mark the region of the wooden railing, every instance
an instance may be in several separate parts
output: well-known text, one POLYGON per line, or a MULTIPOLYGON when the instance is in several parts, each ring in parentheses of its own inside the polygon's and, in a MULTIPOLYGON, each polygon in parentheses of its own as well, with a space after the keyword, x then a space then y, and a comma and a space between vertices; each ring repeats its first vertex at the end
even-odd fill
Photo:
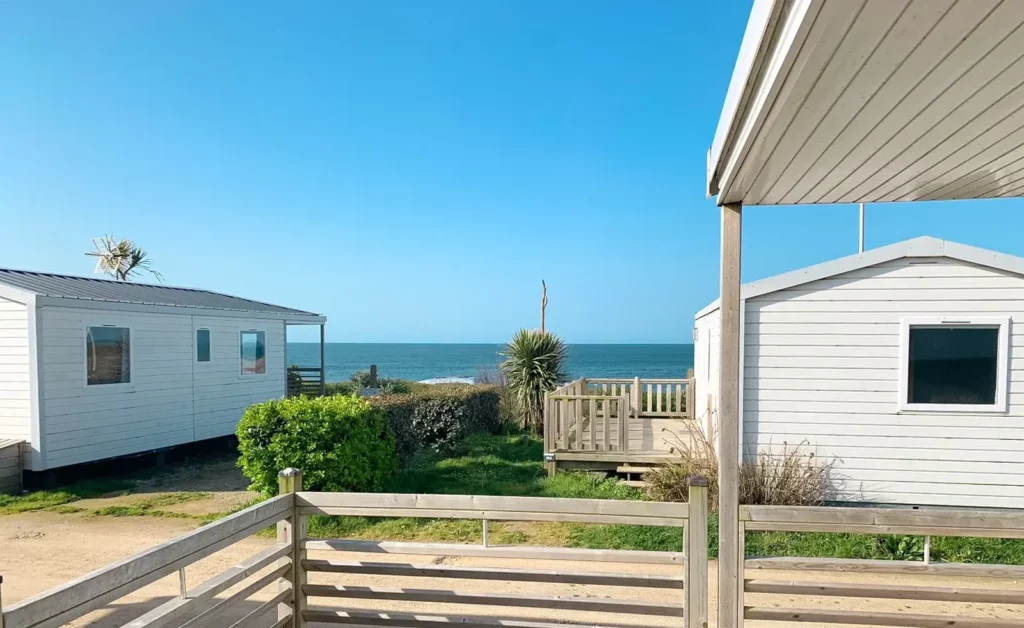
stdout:
POLYGON ((287 368, 287 396, 293 396, 306 395, 311 396, 322 395, 325 391, 325 375, 324 370, 320 367, 300 367, 292 365, 287 368))
MULTIPOLYGON (((805 609, 752 606, 745 607, 742 593, 851 598, 886 599, 1024 605, 1024 589, 1005 590, 985 588, 983 583, 971 588, 919 586, 895 582, 863 584, 745 579, 746 570, 780 570, 952 576, 1019 580, 1024 578, 1024 566, 930 562, 925 554, 925 561, 911 561, 781 557, 744 559, 743 541, 746 531, 785 531, 875 534, 894 534, 929 537, 936 536, 1024 539, 1024 512, 1007 512, 949 509, 919 510, 883 508, 749 506, 740 506, 740 564, 736 566, 738 581, 744 583, 737 604, 738 616, 751 620, 897 626, 979 628, 1008 628, 1022 625, 1019 619, 1002 619, 962 616, 952 620, 949 616, 896 612, 862 611, 834 609, 805 609)), ((730 570, 730 566, 721 564, 720 569, 730 570)))
MULTIPOLYGON (((274 523, 290 529, 296 515, 294 496, 287 494, 268 500, 147 551, 100 569, 68 583, 22 601, 0 611, 0 628, 57 628, 178 571, 182 583, 180 595, 127 624, 125 628, 154 628, 168 626, 231 625, 223 619, 224 611, 233 610, 261 590, 276 585, 278 590, 271 599, 258 605, 237 624, 239 628, 254 625, 254 621, 291 600, 292 557, 295 549, 290 545, 278 545, 258 553, 217 576, 191 589, 186 589, 184 574, 185 567, 253 535, 274 523), (244 583, 243 587, 222 598, 215 596, 244 583)), ((279 610, 275 628, 287 626, 291 619, 290 611, 279 610)))
POLYGON ((676 618, 684 628, 702 628, 707 626, 707 480, 691 479, 688 504, 599 500, 443 495, 324 493, 302 491, 301 472, 289 468, 280 475, 281 495, 159 546, 0 611, 0 628, 57 628, 277 523, 277 544, 190 590, 182 586, 181 595, 128 623, 122 628, 225 626, 244 628, 269 623, 263 616, 277 609, 272 628, 305 628, 307 622, 433 628, 453 623, 468 626, 515 626, 519 628, 557 628, 556 624, 518 615, 535 608, 599 612, 616 616, 640 614, 676 618), (683 552, 608 550, 526 546, 493 546, 488 540, 488 521, 532 521, 682 527, 683 552), (309 515, 473 519, 482 520, 482 544, 476 545, 307 539, 307 519, 309 515), (530 568, 446 566, 429 561, 424 564, 307 558, 310 549, 390 554, 564 561, 567 569, 545 570, 530 568), (610 598, 588 590, 557 597, 527 596, 499 590, 510 583, 538 583, 667 590, 662 601, 610 598), (493 582, 498 591, 482 593, 474 583, 466 590, 350 586, 350 575, 493 582), (491 607, 485 617, 473 614, 402 612, 366 606, 375 602, 491 607), (677 576, 580 570, 580 565, 594 562, 674 565, 680 567, 677 576), (260 590, 276 584, 276 593, 234 623, 223 615, 260 590), (310 572, 346 575, 341 584, 307 581, 310 572), (320 607, 309 604, 310 599, 370 601, 349 606, 320 607))
POLYGON ((630 452, 630 421, 653 419, 674 419, 687 420, 693 418, 693 372, 691 368, 686 379, 668 379, 582 378, 566 383, 546 395, 544 405, 545 452, 630 452))

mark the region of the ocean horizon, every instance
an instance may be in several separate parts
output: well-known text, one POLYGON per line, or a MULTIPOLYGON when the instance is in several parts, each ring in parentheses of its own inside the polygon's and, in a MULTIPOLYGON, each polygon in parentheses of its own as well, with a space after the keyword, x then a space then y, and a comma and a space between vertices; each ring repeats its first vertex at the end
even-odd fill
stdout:
MULTIPOLYGON (((325 343, 326 381, 346 381, 354 372, 368 370, 371 364, 377 364, 379 376, 419 381, 443 378, 474 379, 483 374, 495 373, 502 359, 503 344, 409 343, 325 343)), ((570 377, 615 377, 682 378, 693 365, 693 344, 569 344, 568 349, 567 372, 570 377)), ((319 362, 319 342, 288 342, 287 347, 287 363, 302 366, 317 366, 319 362)))

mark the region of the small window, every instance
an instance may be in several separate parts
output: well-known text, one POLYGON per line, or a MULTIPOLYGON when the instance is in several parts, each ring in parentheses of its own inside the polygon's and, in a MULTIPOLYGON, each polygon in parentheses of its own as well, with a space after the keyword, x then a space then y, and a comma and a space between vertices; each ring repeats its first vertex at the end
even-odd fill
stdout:
POLYGON ((103 326, 87 327, 86 340, 86 377, 88 386, 130 383, 131 379, 130 348, 130 329, 125 327, 103 326))
POLYGON ((1005 383, 1007 378, 1009 325, 1008 319, 939 320, 921 319, 904 320, 902 335, 901 409, 935 411, 1005 411, 1006 405, 1005 383))
POLYGON ((246 375, 263 374, 266 372, 265 348, 265 332, 261 331, 242 331, 241 336, 241 373, 246 375))
POLYGON ((210 335, 210 330, 206 329, 198 329, 196 333, 196 356, 197 362, 209 362, 211 358, 210 335))

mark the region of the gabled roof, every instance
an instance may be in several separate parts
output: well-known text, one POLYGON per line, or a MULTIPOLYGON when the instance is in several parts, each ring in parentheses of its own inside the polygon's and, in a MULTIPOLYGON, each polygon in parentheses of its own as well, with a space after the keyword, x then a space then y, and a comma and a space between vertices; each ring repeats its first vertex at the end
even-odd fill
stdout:
MULTIPOLYGON (((929 257, 945 257, 1024 276, 1024 258, 925 236, 874 249, 748 283, 741 286, 741 299, 745 300, 812 282, 848 272, 902 258, 929 257)), ((696 314, 696 320, 717 310, 720 302, 715 300, 696 314)))
POLYGON ((318 314, 205 290, 129 282, 123 282, 96 278, 0 268, 0 286, 7 286, 18 292, 59 299, 214 310, 275 315, 282 318, 323 318, 318 314))

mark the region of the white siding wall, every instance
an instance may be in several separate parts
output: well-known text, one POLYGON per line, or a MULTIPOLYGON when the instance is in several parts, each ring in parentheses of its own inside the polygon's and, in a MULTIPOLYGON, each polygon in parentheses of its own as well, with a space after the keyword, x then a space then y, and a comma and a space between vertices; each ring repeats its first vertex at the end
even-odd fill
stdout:
POLYGON ((22 304, 0 299, 0 438, 31 440, 31 418, 29 372, 29 355, 27 315, 26 306, 22 304))
POLYGON ((43 379, 42 428, 46 469, 171 446, 232 433, 245 405, 284 394, 283 324, 279 321, 255 321, 212 317, 205 319, 185 314, 157 314, 57 307, 42 308, 42 362, 43 379), (85 327, 89 325, 117 325, 131 328, 132 373, 129 385, 85 386, 85 327), (259 383, 240 378, 238 329, 265 328, 267 332, 268 375, 257 376, 259 383), (211 328, 213 354, 211 363, 195 364, 194 330, 197 326, 211 328))
POLYGON ((209 328, 211 339, 211 362, 195 364, 195 439, 200 440, 233 434, 245 408, 250 405, 285 395, 285 328, 281 321, 244 320, 220 317, 196 317, 192 320, 194 329, 209 328), (239 335, 242 330, 263 330, 266 335, 266 375, 241 375, 239 335))
POLYGON ((707 434, 714 435, 717 425, 717 400, 719 373, 720 311, 716 310, 696 320, 695 325, 697 336, 694 346, 694 406, 698 426, 707 434))
POLYGON ((750 299, 745 312, 744 439, 746 451, 775 450, 807 440, 820 457, 836 460, 836 475, 848 501, 1024 508, 1024 278, 945 258, 902 259, 750 299), (1013 318, 1008 414, 897 414, 901 316, 998 315, 1013 318))

